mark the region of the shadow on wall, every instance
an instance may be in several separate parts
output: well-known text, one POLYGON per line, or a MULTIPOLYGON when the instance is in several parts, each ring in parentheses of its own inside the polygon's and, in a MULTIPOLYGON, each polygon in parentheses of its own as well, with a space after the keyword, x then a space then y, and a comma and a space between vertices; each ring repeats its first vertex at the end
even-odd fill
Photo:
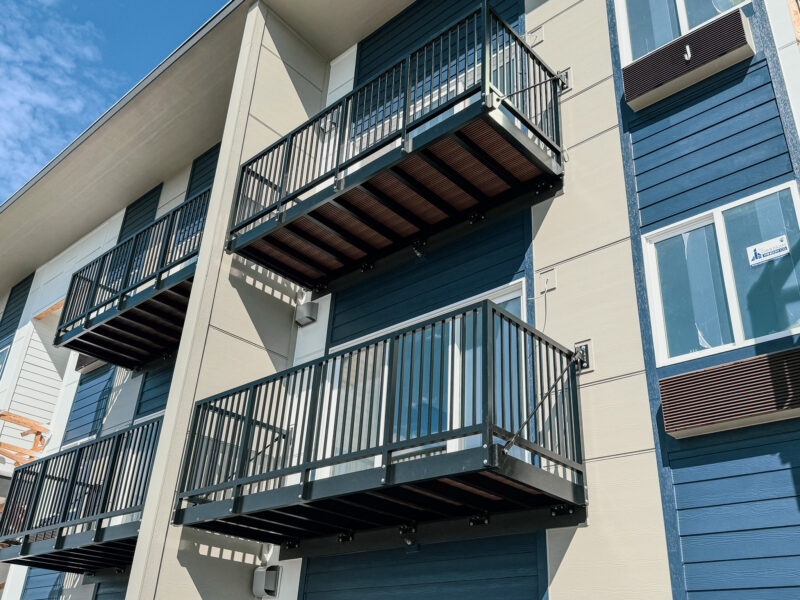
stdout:
POLYGON ((218 600, 223 598, 227 600, 252 600, 252 581, 254 569, 260 564, 259 559, 261 544, 185 527, 182 529, 178 555, 178 561, 188 574, 197 593, 195 597, 205 600, 218 600))
POLYGON ((555 528, 544 533, 547 537, 547 558, 548 582, 555 581, 556 575, 577 531, 578 527, 555 528))
POLYGON ((274 348, 275 334, 275 317, 281 314, 292 315, 302 288, 282 277, 234 253, 228 277, 230 284, 239 296, 241 302, 264 348, 274 348))

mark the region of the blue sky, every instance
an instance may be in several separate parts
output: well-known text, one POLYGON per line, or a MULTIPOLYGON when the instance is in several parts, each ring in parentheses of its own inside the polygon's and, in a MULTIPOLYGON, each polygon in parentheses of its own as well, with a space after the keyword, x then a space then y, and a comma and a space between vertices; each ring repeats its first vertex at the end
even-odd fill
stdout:
POLYGON ((226 0, 0 0, 0 204, 9 197, 50 160, 225 4, 226 0))

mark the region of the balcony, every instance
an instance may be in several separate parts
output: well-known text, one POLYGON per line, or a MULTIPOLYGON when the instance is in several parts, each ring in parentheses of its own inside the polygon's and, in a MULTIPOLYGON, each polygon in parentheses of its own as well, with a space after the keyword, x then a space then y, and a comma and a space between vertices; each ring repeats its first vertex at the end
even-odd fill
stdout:
POLYGON ((187 307, 210 194, 208 190, 188 200, 77 271, 72 277, 54 343, 110 363, 129 368, 141 366, 174 350, 179 342, 187 307))
POLYGON ((558 184, 563 171, 558 97, 563 83, 560 76, 545 65, 517 34, 489 8, 483 7, 465 16, 409 56, 326 109, 243 165, 232 214, 229 249, 309 288, 319 290, 341 276, 360 269, 369 269, 376 261, 405 247, 424 244, 428 237, 459 222, 481 218, 486 211, 514 199, 533 203, 539 193, 558 184))
POLYGON ((60 571, 84 573, 112 567, 125 567, 131 563, 161 425, 161 418, 128 429, 60 452, 15 469, 0 521, 0 561, 60 571))
POLYGON ((195 407, 184 458, 175 521, 180 524, 264 542, 283 544, 283 551, 298 552, 329 537, 345 542, 400 527, 415 527, 421 523, 456 523, 462 527, 495 518, 524 522, 532 512, 550 516, 584 515, 585 498, 576 355, 490 302, 484 301, 199 402, 195 407))

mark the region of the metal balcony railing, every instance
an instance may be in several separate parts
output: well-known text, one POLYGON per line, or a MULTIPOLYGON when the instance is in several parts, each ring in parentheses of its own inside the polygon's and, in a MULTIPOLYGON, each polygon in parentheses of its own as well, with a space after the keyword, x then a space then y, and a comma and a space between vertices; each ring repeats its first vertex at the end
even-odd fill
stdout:
POLYGON ((167 274, 196 256, 199 249, 211 190, 206 190, 183 203, 154 222, 126 239, 73 274, 59 322, 56 338, 56 345, 74 329, 86 326, 91 319, 109 309, 115 307, 142 288, 155 285, 167 274))
POLYGON ((280 213, 303 201, 303 196, 339 179, 341 175, 378 155, 392 144, 406 147, 406 142, 427 125, 474 100, 493 96, 517 122, 517 127, 536 142, 557 165, 561 160, 561 135, 558 94, 562 83, 558 74, 547 66, 530 48, 521 37, 486 4, 469 13, 402 60, 318 114, 247 162, 242 166, 238 191, 231 219, 231 234, 235 236, 249 231, 254 225, 277 217, 280 213))
MULTIPOLYGON (((159 418, 57 453, 15 468, 0 522, 0 540, 8 544, 28 543, 45 539, 58 539, 68 535, 85 531, 98 532, 107 520, 139 512, 143 507, 161 427, 159 418)), ((4 558, 0 550, 0 561, 4 558)))
MULTIPOLYGON (((547 481, 568 482, 580 490, 571 501, 583 502, 583 461, 575 354, 492 303, 484 301, 249 384, 198 403, 195 408, 184 459, 178 504, 204 510, 208 503, 233 499, 234 508, 248 495, 278 493, 285 487, 300 486, 375 467, 422 461, 445 454, 456 458, 474 448, 479 450, 507 444, 507 453, 525 463, 524 468, 545 472, 547 481)), ((432 478, 432 471, 421 470, 420 479, 432 478)))

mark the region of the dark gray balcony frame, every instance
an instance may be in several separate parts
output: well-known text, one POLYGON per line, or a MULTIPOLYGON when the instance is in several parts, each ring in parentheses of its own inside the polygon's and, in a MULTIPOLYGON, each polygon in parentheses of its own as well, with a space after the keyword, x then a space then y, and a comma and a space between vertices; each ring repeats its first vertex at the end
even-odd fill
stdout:
POLYGON ((558 94, 564 84, 559 74, 546 65, 502 19, 484 2, 413 53, 324 110, 242 165, 229 227, 229 249, 315 290, 326 287, 330 282, 454 225, 523 195, 533 196, 557 184, 563 172, 558 94), (537 169, 541 176, 526 181, 465 134, 465 129, 478 121, 537 169), (445 140, 455 143, 465 155, 487 167, 509 189, 492 195, 442 157, 437 144, 445 140), (419 157, 436 177, 442 177, 457 187, 466 207, 456 206, 431 190, 430 181, 420 181, 403 170, 408 157, 419 157), (387 172, 402 182, 404 194, 424 199, 423 209, 441 211, 446 216, 434 222, 385 191, 376 188, 371 179, 387 172), (323 217, 318 209, 333 206, 350 220, 354 227, 323 217), (377 246, 355 233, 359 228, 390 243, 377 246), (370 207, 352 202, 352 192, 369 199, 370 207), (312 234, 308 228, 297 226, 308 221, 325 234, 312 234), (397 229, 398 220, 406 230, 397 229))
POLYGON ((573 352, 486 300, 209 398, 196 404, 184 456, 175 523, 282 545, 287 551, 327 535, 349 536, 384 526, 407 526, 457 517, 467 518, 547 507, 554 512, 585 515, 584 475, 577 365, 573 352), (380 457, 380 464, 319 478, 321 470, 343 468, 380 457), (448 443, 464 439, 464 448, 444 452, 448 443), (532 411, 533 419, 517 438, 514 434, 532 411), (512 439, 511 453, 502 449, 512 439))
POLYGON ((109 520, 127 515, 137 516, 143 508, 162 423, 159 417, 39 459, 15 469, 0 521, 0 561, 54 570, 83 573, 111 567, 123 567, 131 563, 140 519, 135 518, 128 522, 113 524, 109 520))
POLYGON ((120 366, 132 368, 140 366, 171 352, 178 345, 196 261, 203 232, 210 193, 208 189, 187 200, 152 223, 133 234, 73 274, 62 311, 54 343, 120 366))

